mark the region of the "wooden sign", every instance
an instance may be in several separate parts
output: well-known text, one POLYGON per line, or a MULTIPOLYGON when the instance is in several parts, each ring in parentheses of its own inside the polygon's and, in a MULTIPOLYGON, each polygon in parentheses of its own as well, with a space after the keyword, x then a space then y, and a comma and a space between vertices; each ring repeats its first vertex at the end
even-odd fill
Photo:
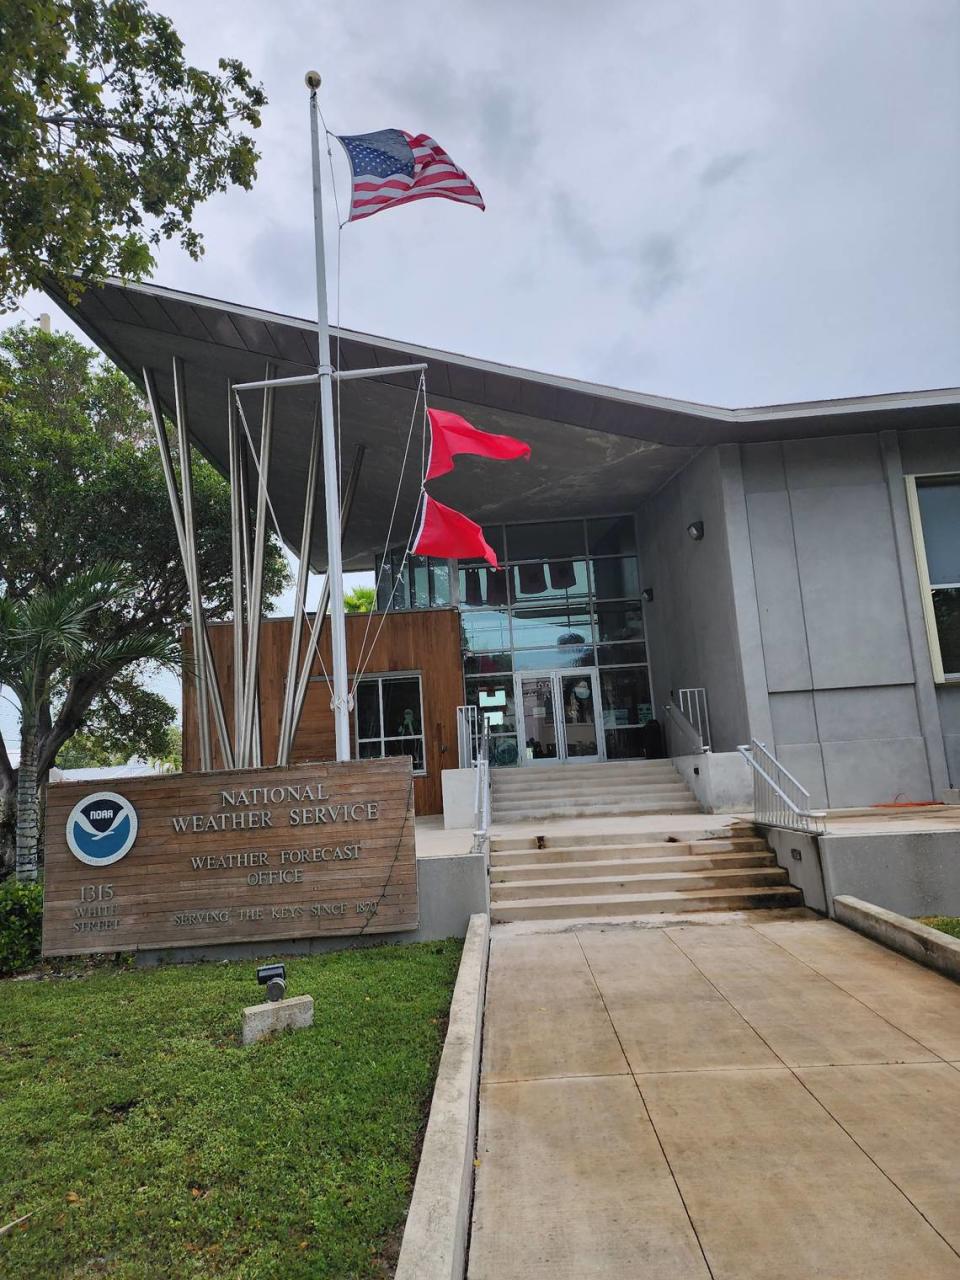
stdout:
POLYGON ((48 788, 45 833, 43 954, 59 955, 388 932, 417 928, 418 921, 412 767, 408 757, 384 760, 123 779, 108 783, 60 783, 48 788))

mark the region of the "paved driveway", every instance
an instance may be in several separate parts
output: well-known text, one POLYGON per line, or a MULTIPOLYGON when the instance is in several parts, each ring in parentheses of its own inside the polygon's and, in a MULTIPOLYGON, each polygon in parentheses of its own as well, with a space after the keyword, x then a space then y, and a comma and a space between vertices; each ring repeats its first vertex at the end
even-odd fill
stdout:
POLYGON ((636 1277, 646 1280, 960 1280, 960 986, 823 919, 653 928, 629 926, 510 936, 494 930, 487 995, 476 1190, 469 1270, 470 1280, 583 1280, 636 1277))

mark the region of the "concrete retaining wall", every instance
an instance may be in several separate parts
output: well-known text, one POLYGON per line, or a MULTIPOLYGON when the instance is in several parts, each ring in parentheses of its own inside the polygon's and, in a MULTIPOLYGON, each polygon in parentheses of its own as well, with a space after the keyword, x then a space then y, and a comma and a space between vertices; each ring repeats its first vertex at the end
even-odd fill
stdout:
POLYGON ((467 931, 421 1157, 395 1275, 397 1280, 461 1280, 464 1274, 472 1198, 483 1013, 489 943, 489 918, 485 915, 473 915, 467 931))
POLYGON ((704 811, 708 813, 740 813, 752 811, 753 801, 752 779, 749 765, 737 751, 672 757, 672 762, 691 789, 704 811))
POLYGON ((854 897, 843 894, 834 900, 834 915, 838 921, 930 968, 935 969, 954 980, 960 981, 960 940, 900 915, 854 897))
POLYGON ((819 838, 825 892, 828 903, 841 896, 852 896, 905 916, 960 915, 960 831, 932 831, 889 834, 837 835, 828 834, 819 838))
POLYGON ((778 865, 787 871, 790 884, 802 891, 805 906, 828 915, 828 903, 824 885, 821 857, 817 837, 779 828, 764 827, 762 831, 776 857, 778 865))

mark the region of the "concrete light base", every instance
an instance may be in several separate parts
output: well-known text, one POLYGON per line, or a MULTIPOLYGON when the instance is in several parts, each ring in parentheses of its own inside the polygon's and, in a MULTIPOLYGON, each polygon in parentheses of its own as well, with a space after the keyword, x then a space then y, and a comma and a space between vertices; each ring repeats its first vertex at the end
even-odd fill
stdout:
POLYGON ((311 995, 303 995, 274 1002, 269 1002, 247 1007, 243 1010, 242 1045, 250 1046, 276 1032, 310 1027, 314 1020, 314 1001, 311 995))

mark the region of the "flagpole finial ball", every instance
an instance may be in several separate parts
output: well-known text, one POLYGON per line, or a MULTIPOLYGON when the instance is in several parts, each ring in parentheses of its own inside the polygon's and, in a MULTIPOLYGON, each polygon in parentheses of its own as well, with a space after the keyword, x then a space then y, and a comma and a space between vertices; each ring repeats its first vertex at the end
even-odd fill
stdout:
POLYGON ((321 87, 321 78, 320 73, 314 70, 309 70, 305 76, 305 83, 311 91, 315 91, 321 87))

